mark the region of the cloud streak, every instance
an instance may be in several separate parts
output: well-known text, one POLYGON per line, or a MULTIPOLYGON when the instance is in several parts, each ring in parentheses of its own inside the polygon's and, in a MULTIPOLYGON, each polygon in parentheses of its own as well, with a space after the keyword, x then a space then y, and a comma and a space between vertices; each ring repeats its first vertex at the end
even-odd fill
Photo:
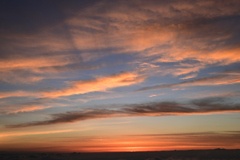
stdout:
POLYGON ((221 97, 210 97, 212 98, 199 99, 193 100, 185 104, 181 103, 173 102, 154 102, 150 103, 138 104, 126 105, 120 106, 114 109, 92 109, 81 111, 61 113, 59 114, 52 114, 50 120, 33 122, 25 123, 23 124, 9 125, 5 127, 12 128, 17 128, 34 126, 45 125, 57 124, 62 123, 69 123, 79 121, 102 118, 119 117, 127 117, 150 116, 159 116, 178 115, 182 115, 205 114, 213 113, 232 112, 240 112, 240 104, 236 103, 236 104, 227 104, 227 98, 221 97))
POLYGON ((0 138, 4 137, 15 136, 13 137, 18 136, 34 135, 49 134, 62 133, 67 132, 71 132, 75 130, 69 129, 67 130, 61 130, 47 131, 43 131, 27 132, 14 132, 16 133, 9 132, 0 134, 0 138))
POLYGON ((151 86, 141 88, 136 91, 140 91, 155 90, 170 88, 175 87, 181 87, 196 86, 200 86, 217 85, 226 85, 231 84, 240 83, 240 75, 235 71, 228 71, 232 74, 228 74, 227 72, 223 72, 217 75, 208 77, 199 78, 191 80, 185 81, 179 83, 171 84, 167 84, 151 86))
POLYGON ((67 96, 79 94, 83 94, 91 92, 97 92, 95 91, 103 92, 109 89, 114 89, 112 88, 127 86, 136 84, 141 82, 145 80, 147 78, 146 77, 139 75, 135 73, 118 73, 120 74, 116 74, 104 77, 98 77, 95 79, 87 80, 73 81, 69 82, 69 86, 58 91, 44 92, 43 94, 47 97, 53 97, 51 98, 62 96, 67 96))
POLYGON ((19 90, 20 91, 5 92, 0 92, 0 99, 4 98, 13 97, 36 97, 41 96, 41 94, 36 92, 31 92, 19 90))
POLYGON ((1 113, 8 114, 14 113, 17 114, 15 113, 26 112, 33 112, 33 111, 46 109, 51 107, 53 106, 47 106, 31 105, 10 105, 12 106, 2 107, 1 106, 1 110, 0 115, 1 113))
POLYGON ((32 112, 40 110, 42 110, 53 107, 60 107, 65 106, 64 104, 55 102, 50 99, 46 98, 36 98, 25 101, 25 97, 18 98, 12 97, 14 98, 4 99, 3 98, 0 108, 0 115, 6 115, 11 114, 12 117, 14 113, 15 114, 25 112, 32 112))

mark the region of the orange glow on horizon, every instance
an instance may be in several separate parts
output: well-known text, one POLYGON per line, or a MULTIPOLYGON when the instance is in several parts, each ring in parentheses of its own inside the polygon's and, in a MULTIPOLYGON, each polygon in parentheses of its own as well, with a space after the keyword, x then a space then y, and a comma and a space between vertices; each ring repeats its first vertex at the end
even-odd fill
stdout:
POLYGON ((159 135, 153 136, 155 135, 150 136, 146 135, 124 136, 116 137, 102 137, 88 138, 75 140, 71 140, 64 144, 59 145, 61 146, 65 146, 54 151, 61 152, 136 152, 155 151, 159 151, 182 150, 198 150, 222 148, 229 149, 233 149, 240 148, 238 141, 233 135, 229 134, 212 134, 204 133, 198 135, 192 134, 194 135, 170 135, 172 134, 166 135, 159 135))
MULTIPOLYGON (((67 139, 66 141, 53 139, 46 139, 40 143, 35 144, 34 142, 28 143, 23 144, 20 148, 13 150, 18 151, 49 152, 97 152, 134 152, 157 151, 184 150, 199 150, 221 148, 229 149, 233 149, 240 148, 239 140, 235 140, 238 135, 228 134, 211 134, 207 133, 197 134, 191 134, 167 135, 138 135, 114 137, 88 137, 77 139, 67 139)), ((10 148, 12 147, 8 145, 1 149, 6 151, 8 147, 10 148)), ((64 131, 48 132, 49 133, 68 132, 68 130, 64 131)), ((37 132, 33 134, 46 134, 48 133, 42 132, 37 132)), ((15 136, 22 135, 20 134, 15 136)))

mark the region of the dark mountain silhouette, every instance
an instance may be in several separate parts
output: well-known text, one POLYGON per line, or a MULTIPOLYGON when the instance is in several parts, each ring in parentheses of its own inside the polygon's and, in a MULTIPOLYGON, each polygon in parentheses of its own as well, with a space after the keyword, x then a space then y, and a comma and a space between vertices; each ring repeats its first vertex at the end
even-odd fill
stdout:
POLYGON ((240 149, 231 150, 216 148, 218 149, 210 150, 195 150, 179 151, 173 150, 175 151, 166 151, 144 152, 120 152, 98 153, 80 153, 76 152, 70 153, 23 153, 17 152, 19 153, 7 152, 0 152, 0 159, 3 160, 239 160, 240 158, 240 149))

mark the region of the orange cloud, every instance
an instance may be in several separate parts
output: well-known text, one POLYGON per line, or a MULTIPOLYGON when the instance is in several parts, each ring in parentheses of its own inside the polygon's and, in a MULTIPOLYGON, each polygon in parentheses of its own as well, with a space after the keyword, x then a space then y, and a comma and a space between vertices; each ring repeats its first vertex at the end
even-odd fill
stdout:
POLYGON ((49 134, 62 133, 67 132, 71 132, 75 130, 70 129, 68 130, 59 130, 49 131, 45 131, 29 132, 13 132, 15 133, 11 132, 3 133, 0 134, 0 138, 3 137, 7 137, 12 136, 16 137, 14 136, 19 136, 34 135, 49 134))
POLYGON ((207 64, 211 64, 220 63, 223 65, 225 65, 233 63, 240 61, 240 55, 239 57, 240 48, 236 47, 238 48, 224 49, 213 51, 204 51, 204 52, 196 50, 188 51, 190 50, 177 51, 171 50, 173 51, 167 54, 162 54, 160 53, 158 54, 163 56, 163 57, 155 61, 158 62, 178 62, 187 59, 191 59, 196 60, 203 63, 207 64))
MULTIPOLYGON (((72 11, 71 16, 67 16, 66 20, 53 27, 49 26, 40 30, 40 32, 33 35, 15 35, 13 34, 5 35, 5 38, 9 38, 13 40, 5 49, 11 53, 20 52, 28 58, 16 57, 17 60, 10 59, 5 61, 0 61, 0 71, 8 71, 3 75, 7 77, 9 70, 22 69, 39 73, 43 73, 53 71, 55 66, 65 66, 77 62, 76 57, 67 54, 63 55, 48 56, 44 57, 38 54, 44 53, 67 52, 77 49, 82 51, 87 49, 94 50, 98 52, 84 53, 82 55, 84 61, 96 60, 97 58, 111 54, 118 54, 131 51, 139 58, 148 57, 154 58, 154 62, 178 62, 190 59, 199 61, 199 64, 193 67, 183 68, 179 65, 174 72, 168 72, 176 76, 187 74, 193 72, 197 72, 201 69, 205 68, 210 64, 224 65, 240 61, 239 56, 239 48, 232 46, 222 45, 218 45, 220 40, 226 41, 232 38, 233 34, 230 30, 209 22, 208 18, 219 18, 219 16, 233 16, 238 10, 237 6, 238 2, 234 1, 217 3, 212 0, 211 3, 203 1, 190 4, 184 1, 180 3, 174 1, 167 3, 151 1, 147 3, 143 1, 123 3, 121 2, 107 3, 99 2, 81 10, 76 11, 72 11), (56 34, 51 30, 62 28, 58 26, 66 25, 68 29, 65 34, 56 34), (115 48, 114 53, 107 53, 98 49, 108 49, 115 48), (33 58, 29 55, 28 50, 38 56, 33 58), (107 8, 109 9, 102 12, 100 8, 107 8), (203 26, 198 20, 204 19, 203 26), (215 10, 217 5, 220 10, 215 10), (195 17, 192 15, 198 15, 199 17, 195 17), (210 46, 210 42, 215 44, 210 46), (41 70, 45 67, 49 68, 41 70), (97 16, 98 18, 91 18, 97 16), (219 48, 213 46, 220 46, 219 48)), ((30 82, 37 82, 47 77, 33 76, 25 79, 24 78, 17 80, 25 83, 30 82)), ((12 76, 8 78, 2 78, 6 83, 12 76)))
MULTIPOLYGON (((64 71, 67 70, 65 66, 75 64, 80 61, 78 57, 77 59, 74 55, 69 54, 63 55, 65 54, 57 55, 53 55, 47 55, 43 56, 39 55, 33 56, 23 56, 17 57, 13 56, 13 58, 8 58, 0 60, 0 80, 9 83, 18 84, 27 83, 25 84, 31 83, 38 82, 44 79, 58 78, 60 78, 52 74, 50 76, 49 73, 64 71), (56 68, 59 67, 60 69, 56 68)), ((87 67, 90 69, 92 68, 87 67)))
POLYGON ((66 65, 71 63, 76 62, 76 61, 72 55, 53 55, 49 56, 45 56, 27 57, 20 57, 16 59, 5 59, 0 61, 0 71, 5 71, 17 69, 25 69, 37 71, 38 68, 44 67, 57 66, 66 65))
MULTIPOLYGON (((104 77, 100 77, 100 76, 95 79, 88 80, 84 80, 68 82, 69 86, 60 90, 47 92, 36 92, 24 91, 18 90, 20 91, 4 92, 0 92, 0 99, 2 98, 15 97, 48 97, 55 98, 61 96, 68 96, 78 94, 84 94, 86 93, 99 91, 104 92, 108 90, 113 88, 127 86, 136 84, 141 82, 145 80, 147 78, 144 76, 139 75, 136 73, 119 73, 121 74, 116 74, 104 77)), ((90 98, 91 100, 91 97, 87 97, 90 98)))
MULTIPOLYGON (((123 53, 127 51, 137 51, 137 56, 143 57, 152 56, 158 62, 177 62, 188 59, 199 60, 201 64, 201 68, 196 68, 190 72, 196 72, 203 68, 207 67, 207 64, 229 64, 239 61, 239 48, 234 49, 234 46, 220 45, 219 40, 230 40, 234 34, 230 29, 211 23, 210 18, 214 20, 226 16, 234 16, 237 12, 239 2, 235 1, 221 2, 209 1, 203 1, 190 4, 185 0, 180 3, 175 1, 167 2, 160 2, 150 1, 147 3, 142 1, 124 3, 120 2, 108 3, 98 2, 86 8, 71 11, 71 16, 67 16, 65 21, 57 24, 39 29, 41 31, 31 35, 17 35, 11 34, 4 36, 17 42, 10 42, 6 50, 11 53, 20 52, 29 55, 28 50, 36 55, 40 53, 51 53, 74 50, 78 49, 82 51, 87 49, 94 50, 98 50, 98 52, 90 53, 84 53, 83 56, 86 61, 111 54, 104 51, 100 54, 98 49, 116 48, 112 54, 118 53, 123 53), (69 28, 62 34, 57 34, 52 30, 62 29, 62 26, 68 26, 63 28, 69 28), (215 10, 216 6, 218 6, 219 10, 215 10), (198 22, 202 19, 204 23, 198 22), (209 45, 209 43, 214 43, 214 45, 209 45), (92 18, 97 16, 99 18, 92 18)), ((19 69, 23 69, 32 70, 40 72, 39 67, 63 66, 72 63, 76 58, 69 59, 59 54, 54 57, 47 57, 45 58, 39 57, 35 59, 29 57, 24 60, 19 56, 17 61, 8 60, 8 62, 0 62, 0 66, 7 66, 0 69, 0 70, 19 69)), ((180 75, 190 73, 189 70, 179 68, 173 75, 180 75)), ((39 81, 39 79, 34 78, 28 81, 39 81)))
MULTIPOLYGON (((153 63, 174 62, 178 62, 190 60, 199 61, 193 66, 186 67, 176 66, 168 73, 176 76, 185 75, 192 72, 197 72, 213 64, 218 65, 226 65, 240 61, 239 54, 239 47, 233 46, 229 46, 225 43, 220 45, 220 41, 226 42, 234 38, 234 32, 221 26, 211 22, 209 18, 218 20, 219 16, 233 16, 238 10, 237 6, 238 2, 232 1, 221 3, 217 3, 211 0, 211 3, 203 1, 190 4, 184 1, 180 3, 174 2, 169 3, 155 2, 146 3, 142 1, 137 2, 129 2, 131 7, 121 2, 117 2, 110 4, 104 4, 100 2, 91 7, 87 8, 84 12, 80 11, 73 17, 71 17, 65 21, 71 27, 70 32, 72 33, 73 39, 78 49, 96 49, 117 48, 114 53, 134 52, 137 58, 149 57, 154 59, 153 63), (98 9, 107 6, 112 9, 102 12, 98 9), (98 19, 90 18, 86 18, 86 15, 98 16, 98 19), (215 6, 219 6, 220 10, 215 10, 215 6), (85 29, 79 30, 77 27, 82 27, 85 29), (106 24, 106 20, 110 22, 106 24), (200 17, 193 17, 197 15, 200 17)), ((92 55, 92 53, 86 54, 84 56, 86 60, 96 59, 99 57, 109 55, 105 53, 92 55)), ((227 20, 223 18, 223 22, 227 20)), ((186 64, 188 62, 181 62, 186 64)))
POLYGON ((20 106, 16 107, 12 106, 8 106, 6 109, 6 111, 7 109, 6 114, 16 113, 14 114, 21 112, 29 112, 39 110, 41 110, 52 107, 50 106, 20 106))
POLYGON ((0 92, 0 100, 1 98, 16 97, 37 97, 41 96, 41 94, 36 92, 32 92, 22 91, 21 90, 19 91, 5 92, 0 92))
POLYGON ((41 110, 52 107, 53 106, 35 105, 21 104, 18 104, 14 105, 5 105, 4 107, 4 104, 1 108, 1 110, 0 114, 12 114, 12 113, 16 114, 20 112, 30 112, 38 110, 41 110))
MULTIPOLYGON (((142 51, 148 48, 155 47, 163 44, 175 38, 176 34, 174 30, 169 29, 169 26, 160 26, 162 25, 154 26, 156 25, 150 26, 146 26, 143 24, 143 26, 137 26, 131 22, 134 20, 130 19, 130 21, 122 22, 128 19, 128 15, 121 17, 116 18, 121 21, 111 22, 107 31, 105 31, 106 29, 101 27, 105 24, 99 20, 87 19, 83 18, 79 16, 72 18, 67 21, 68 25, 72 27, 70 30, 72 34, 73 40, 79 50, 92 49, 99 49, 116 48, 120 48, 114 52, 116 53, 121 53, 131 51, 142 51), (93 30, 94 34, 92 32, 88 32, 84 30, 78 30, 77 27, 83 27, 88 29, 93 30)), ((144 23, 144 22, 140 17, 139 22, 144 23)), ((90 53, 88 57, 93 57, 90 53)), ((107 17, 111 17, 110 13, 107 17)), ((102 55, 95 55, 98 56, 102 55)))
POLYGON ((69 86, 58 91, 46 92, 42 93, 47 97, 53 97, 51 98, 62 96, 67 96, 79 94, 84 94, 86 93, 99 91, 103 92, 109 89, 120 87, 127 86, 139 83, 145 80, 147 78, 134 73, 120 73, 122 74, 117 74, 106 77, 97 77, 96 79, 90 80, 85 80, 75 81, 69 82, 69 86))

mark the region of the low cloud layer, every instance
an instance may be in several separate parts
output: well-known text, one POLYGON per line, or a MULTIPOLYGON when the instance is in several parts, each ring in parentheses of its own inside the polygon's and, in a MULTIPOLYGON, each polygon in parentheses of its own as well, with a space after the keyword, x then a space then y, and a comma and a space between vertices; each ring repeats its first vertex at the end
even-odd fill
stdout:
POLYGON ((240 112, 240 103, 233 104, 233 103, 228 104, 228 99, 223 97, 210 97, 212 98, 199 99, 193 100, 187 103, 169 102, 155 102, 140 104, 136 104, 119 106, 114 109, 90 109, 82 111, 70 112, 63 113, 57 114, 52 114, 50 120, 33 122, 25 123, 23 124, 9 125, 5 127, 11 128, 28 127, 32 126, 45 125, 57 124, 62 123, 68 123, 87 120, 100 118, 121 117, 127 117, 150 116, 159 116, 178 115, 182 115, 205 114, 213 113, 232 112, 240 112))

